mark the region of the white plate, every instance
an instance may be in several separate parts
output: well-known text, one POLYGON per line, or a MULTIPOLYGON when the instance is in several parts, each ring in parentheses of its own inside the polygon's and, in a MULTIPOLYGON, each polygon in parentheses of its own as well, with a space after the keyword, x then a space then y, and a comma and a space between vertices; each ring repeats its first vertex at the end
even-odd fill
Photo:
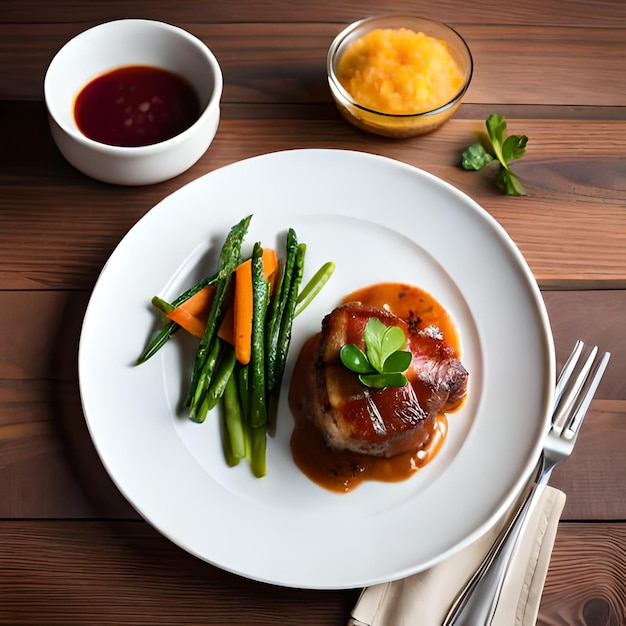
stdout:
POLYGON ((96 285, 84 320, 79 353, 80 388, 88 426, 102 461, 119 489, 141 514, 165 536, 199 558, 245 577, 287 586, 326 589, 359 587, 402 577, 426 569, 465 546, 488 529, 519 492, 534 467, 546 429, 553 394, 554 352, 548 319, 538 287, 521 254, 498 223, 470 198, 436 177, 396 161, 372 155, 336 150, 298 150, 270 154, 229 165, 190 183, 162 201, 130 230, 109 259, 96 285), (324 290, 296 321, 284 389, 288 386, 292 364, 304 339, 319 329, 320 321, 350 290, 381 281, 405 281, 426 289, 448 309, 460 330, 463 362, 470 373, 469 397, 461 411, 450 416, 449 436, 437 459, 409 480, 394 484, 369 482, 347 495, 332 494, 309 481, 294 465, 288 445, 293 423, 283 392, 277 436, 268 442, 268 477, 253 479, 245 462, 233 470, 224 465, 215 415, 201 425, 190 422, 177 408, 186 385, 193 347, 180 333, 158 355, 140 367, 133 366, 156 322, 149 300, 156 293, 170 300, 216 268, 216 255, 230 226, 250 213, 254 215, 246 242, 275 246, 290 225, 308 246, 305 281, 324 261, 334 260, 338 269, 324 290))

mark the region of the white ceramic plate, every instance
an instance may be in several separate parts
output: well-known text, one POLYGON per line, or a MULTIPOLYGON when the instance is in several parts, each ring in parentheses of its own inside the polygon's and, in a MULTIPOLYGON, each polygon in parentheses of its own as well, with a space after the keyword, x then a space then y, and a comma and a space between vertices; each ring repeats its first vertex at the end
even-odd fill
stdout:
POLYGON ((373 155, 333 150, 301 150, 275 153, 235 163, 192 182, 162 201, 130 230, 109 259, 95 287, 84 321, 79 352, 80 387, 87 424, 102 460, 116 485, 142 516, 173 542, 205 561, 250 578, 286 586, 327 589, 359 587, 402 577, 425 569, 456 552, 483 533, 510 504, 532 472, 546 428, 553 393, 554 353, 548 318, 537 286, 519 251, 498 223, 469 197, 434 176, 401 163, 373 155), (461 335, 462 360, 470 374, 469 397, 461 411, 449 416, 450 432, 443 449, 432 463, 409 480, 394 484, 369 482, 347 495, 332 494, 309 481, 294 465, 288 447, 293 422, 283 392, 277 436, 267 446, 268 477, 253 479, 246 463, 231 469, 224 464, 215 414, 200 426, 178 411, 193 356, 193 345, 179 333, 158 355, 140 367, 132 366, 156 323, 150 300, 155 293, 170 300, 216 268, 216 255, 229 228, 247 214, 254 215, 246 242, 275 246, 290 225, 308 246, 305 281, 324 261, 334 260, 338 269, 324 290, 296 321, 284 389, 288 386, 292 364, 305 338, 319 329, 321 319, 352 289, 381 281, 405 281, 430 291, 452 314, 461 335))

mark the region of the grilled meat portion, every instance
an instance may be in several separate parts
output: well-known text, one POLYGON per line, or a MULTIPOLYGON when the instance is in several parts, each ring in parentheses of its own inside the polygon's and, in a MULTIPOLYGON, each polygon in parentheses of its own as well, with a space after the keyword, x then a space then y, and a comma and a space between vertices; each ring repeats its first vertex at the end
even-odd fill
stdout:
POLYGON ((316 387, 310 407, 310 417, 332 447, 375 456, 389 457, 416 449, 424 443, 432 429, 432 422, 438 413, 453 410, 465 396, 468 374, 452 349, 444 342, 436 328, 417 330, 386 310, 350 302, 335 309, 324 318, 314 366, 311 370, 311 384, 316 387), (359 380, 357 375, 343 366, 338 352, 345 343, 354 343, 364 349, 363 332, 370 317, 376 317, 386 324, 400 326, 405 331, 412 360, 406 375, 409 381, 404 387, 379 390, 366 387, 359 380))

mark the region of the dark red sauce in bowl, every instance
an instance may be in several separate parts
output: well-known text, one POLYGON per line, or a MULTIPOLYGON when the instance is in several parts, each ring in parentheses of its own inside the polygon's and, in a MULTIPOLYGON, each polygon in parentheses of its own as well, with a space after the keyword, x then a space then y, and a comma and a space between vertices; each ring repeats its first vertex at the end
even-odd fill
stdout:
POLYGON ((99 76, 88 83, 77 96, 74 107, 74 115, 79 130, 87 137, 101 143, 117 146, 132 147, 149 145, 168 140, 186 130, 197 121, 201 113, 199 98, 191 85, 182 76, 157 67, 137 65, 118 68, 99 76))

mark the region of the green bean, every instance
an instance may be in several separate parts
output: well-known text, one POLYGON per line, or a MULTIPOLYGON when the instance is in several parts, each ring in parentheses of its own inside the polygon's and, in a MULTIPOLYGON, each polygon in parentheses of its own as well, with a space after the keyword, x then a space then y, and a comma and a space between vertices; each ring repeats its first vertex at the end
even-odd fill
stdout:
POLYGON ((246 456, 246 443, 245 428, 242 409, 238 389, 237 376, 234 372, 227 380, 224 391, 223 398, 223 403, 226 429, 229 437, 230 447, 233 457, 238 460, 246 456))
POLYGON ((250 421, 249 420, 249 364, 244 365, 237 362, 236 369, 238 391, 243 415, 244 422, 250 421))
POLYGON ((275 376, 278 340, 280 333, 281 322, 291 282, 298 246, 298 240, 294 229, 290 228, 287 234, 285 249, 286 254, 283 269, 270 302, 266 334, 266 360, 268 393, 272 394, 275 387, 275 376))
POLYGON ((249 365, 244 365, 237 363, 236 367, 237 385, 243 425, 246 449, 246 458, 250 463, 251 457, 250 433, 249 420, 249 407, 250 403, 249 384, 249 365))
POLYGON ((163 313, 168 314, 176 308, 175 306, 155 295, 151 300, 152 305, 163 313))
POLYGON ((137 365, 144 363, 160 350, 167 342, 181 327, 176 323, 172 321, 169 321, 158 328, 152 336, 142 352, 137 359, 135 363, 137 365))
POLYGON ((266 279, 263 271, 262 250, 261 245, 257 242, 254 246, 252 258, 252 279, 253 301, 252 332, 252 346, 250 364, 250 394, 249 415, 250 425, 254 428, 263 427, 267 424, 265 343, 264 335, 269 293, 269 284, 266 279))
MULTIPOLYGON (((221 345, 221 341, 217 340, 213 342, 210 350, 207 354, 206 359, 206 367, 203 373, 206 372, 208 377, 206 383, 202 383, 207 389, 219 358, 221 345), (209 376, 208 372, 212 373, 209 376)), ((201 406, 201 399, 200 399, 196 410, 191 414, 190 412, 190 419, 200 423, 204 421, 206 417, 207 411, 203 413, 199 410, 201 406)))
POLYGON ((205 287, 216 282, 218 275, 216 274, 205 278, 189 289, 175 299, 171 304, 175 308, 179 306, 185 302, 205 287))
POLYGON ((254 428, 253 426, 250 430, 250 465, 253 475, 258 478, 264 477, 267 473, 266 466, 266 456, 267 436, 266 427, 254 428))
POLYGON ((275 363, 271 388, 268 392, 268 432, 273 436, 276 429, 276 425, 280 391, 292 334, 292 328, 299 289, 303 274, 306 244, 298 244, 289 288, 286 294, 285 303, 275 350, 275 363))
POLYGON ((239 464, 240 460, 234 454, 227 426, 227 417, 225 412, 221 412, 219 420, 222 449, 226 463, 229 467, 233 467, 239 464))
POLYGON ((319 268, 317 272, 313 276, 299 294, 297 298, 297 306, 293 316, 296 317, 301 313, 320 292, 335 271, 335 262, 327 262, 319 268))
POLYGON ((204 421, 206 414, 218 404, 224 393, 228 381, 232 376, 236 361, 234 348, 230 345, 218 338, 217 341, 220 345, 219 350, 219 360, 216 365, 214 375, 211 379, 210 384, 200 404, 196 417, 196 421, 204 421))

